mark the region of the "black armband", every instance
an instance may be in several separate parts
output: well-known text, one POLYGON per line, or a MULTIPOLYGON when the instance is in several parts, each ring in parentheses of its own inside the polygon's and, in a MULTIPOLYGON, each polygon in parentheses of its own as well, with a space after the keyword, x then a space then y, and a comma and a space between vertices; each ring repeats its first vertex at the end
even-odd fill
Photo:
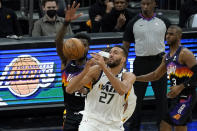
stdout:
POLYGON ((193 73, 192 77, 183 83, 184 87, 187 88, 195 88, 197 85, 197 65, 194 65, 191 69, 191 70, 193 73))
POLYGON ((64 25, 67 26, 70 24, 70 21, 64 21, 64 25))

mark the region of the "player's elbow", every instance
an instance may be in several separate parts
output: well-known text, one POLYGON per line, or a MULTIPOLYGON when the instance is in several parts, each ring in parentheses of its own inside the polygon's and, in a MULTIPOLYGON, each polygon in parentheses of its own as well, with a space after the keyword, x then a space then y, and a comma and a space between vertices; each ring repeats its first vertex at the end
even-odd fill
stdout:
POLYGON ((122 92, 118 94, 120 95, 121 96, 122 96, 126 93, 122 92))

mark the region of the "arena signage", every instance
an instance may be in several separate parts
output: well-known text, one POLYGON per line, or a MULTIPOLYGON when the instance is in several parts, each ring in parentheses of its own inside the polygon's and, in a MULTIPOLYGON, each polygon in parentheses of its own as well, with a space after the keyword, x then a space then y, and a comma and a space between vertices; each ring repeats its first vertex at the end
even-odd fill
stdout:
POLYGON ((15 58, 5 67, 1 77, 0 78, 0 88, 8 88, 12 94, 13 94, 19 97, 27 97, 35 93, 40 88, 44 88, 49 87, 54 80, 56 75, 54 72, 54 62, 41 63, 36 57, 32 57, 31 55, 19 55, 19 56, 15 58))

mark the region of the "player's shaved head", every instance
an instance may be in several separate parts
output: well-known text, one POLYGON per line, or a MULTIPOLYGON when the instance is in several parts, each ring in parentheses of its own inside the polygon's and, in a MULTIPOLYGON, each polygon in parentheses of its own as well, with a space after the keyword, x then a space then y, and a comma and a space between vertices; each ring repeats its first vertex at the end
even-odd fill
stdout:
POLYGON ((182 35, 182 30, 179 26, 175 25, 171 25, 168 29, 175 29, 177 34, 180 35, 182 35))

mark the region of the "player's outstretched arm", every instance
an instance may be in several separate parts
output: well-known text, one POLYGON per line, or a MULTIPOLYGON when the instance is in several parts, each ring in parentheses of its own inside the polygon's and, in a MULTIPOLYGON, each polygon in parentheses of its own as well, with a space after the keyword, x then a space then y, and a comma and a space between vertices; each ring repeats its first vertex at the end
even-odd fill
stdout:
POLYGON ((154 71, 144 75, 136 76, 136 81, 146 82, 159 80, 163 75, 167 72, 165 62, 165 57, 163 57, 162 62, 158 68, 154 71))
POLYGON ((131 42, 123 41, 123 47, 127 49, 127 51, 129 51, 130 43, 131 42))
POLYGON ((112 74, 110 70, 106 66, 102 68, 104 72, 108 78, 113 87, 116 91, 117 92, 121 95, 123 95, 127 93, 132 87, 132 86, 136 79, 136 77, 133 73, 129 72, 123 73, 122 80, 122 81, 117 78, 114 74, 112 74))
POLYGON ((66 33, 68 25, 69 25, 71 21, 76 19, 82 15, 81 13, 77 15, 76 12, 80 5, 78 2, 77 6, 75 0, 70 8, 70 5, 68 5, 67 9, 65 11, 65 21, 63 25, 59 31, 56 36, 56 49, 58 54, 61 59, 61 61, 65 62, 67 60, 65 56, 63 54, 63 47, 64 37, 66 33))
POLYGON ((93 62, 94 61, 89 60, 86 64, 86 65, 82 72, 76 76, 72 78, 69 82, 68 86, 66 88, 66 92, 71 94, 76 91, 81 89, 82 88, 87 84, 93 81, 94 79, 95 81, 96 76, 99 76, 98 73, 99 75, 99 71, 98 66, 92 66, 94 65, 93 62))

